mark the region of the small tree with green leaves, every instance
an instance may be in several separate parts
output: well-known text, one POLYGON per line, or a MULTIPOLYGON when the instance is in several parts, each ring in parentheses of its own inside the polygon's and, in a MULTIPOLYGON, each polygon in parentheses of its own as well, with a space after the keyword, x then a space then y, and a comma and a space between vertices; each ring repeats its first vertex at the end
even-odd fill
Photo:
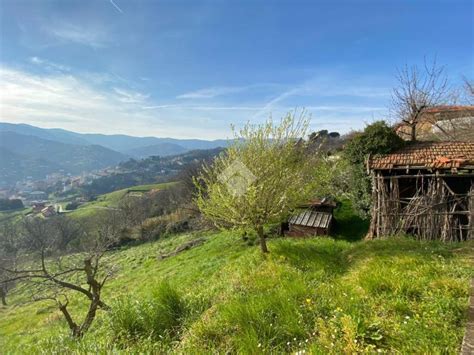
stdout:
POLYGON ((313 175, 315 154, 309 155, 304 153, 304 144, 301 138, 306 136, 308 121, 304 112, 296 118, 294 114, 289 114, 277 125, 270 119, 261 125, 246 124, 239 132, 234 131, 235 139, 231 145, 209 165, 205 166, 199 177, 194 180, 198 189, 196 202, 201 212, 219 228, 234 228, 247 231, 252 230, 257 234, 262 252, 268 252, 264 230, 265 225, 279 223, 285 220, 291 211, 310 196, 313 190, 313 175))
POLYGON ((363 132, 357 133, 346 145, 344 149, 344 156, 350 164, 350 181, 348 185, 349 189, 348 194, 354 207, 362 217, 367 217, 370 209, 371 201, 371 184, 370 179, 366 172, 366 161, 368 157, 380 154, 387 154, 398 148, 402 147, 405 143, 385 121, 376 121, 365 128, 363 132))

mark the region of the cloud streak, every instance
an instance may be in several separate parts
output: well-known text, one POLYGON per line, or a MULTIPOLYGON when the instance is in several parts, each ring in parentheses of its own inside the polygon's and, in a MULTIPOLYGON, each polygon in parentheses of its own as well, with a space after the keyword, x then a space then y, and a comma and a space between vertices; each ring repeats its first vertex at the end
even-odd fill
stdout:
POLYGON ((56 63, 34 56, 30 58, 30 62, 43 68, 44 69, 52 71, 64 72, 68 72, 72 69, 70 67, 60 64, 56 63))
POLYGON ((109 42, 105 28, 97 28, 90 25, 87 27, 71 23, 61 22, 54 22, 51 24, 45 24, 43 28, 47 34, 64 43, 72 43, 97 48, 106 47, 109 43, 109 42))
POLYGON ((42 75, 5 67, 0 70, 0 111, 2 120, 14 123, 27 123, 44 127, 59 127, 80 132, 119 133, 143 136, 149 135, 185 138, 226 138, 230 133, 230 123, 238 125, 250 120, 257 123, 269 116, 279 117, 297 108, 305 108, 313 117, 313 129, 325 128, 344 132, 362 127, 365 122, 373 117, 384 117, 386 110, 380 100, 384 89, 359 90, 355 87, 341 83, 336 86, 321 86, 320 82, 310 81, 295 85, 271 84, 258 84, 235 87, 230 86, 196 90, 200 94, 178 99, 171 97, 158 99, 150 94, 151 88, 145 91, 138 89, 148 84, 130 81, 114 73, 76 73, 59 69, 60 65, 38 57, 30 57, 29 63, 44 69, 42 75), (326 90, 326 95, 317 93, 326 90), (343 96, 350 95, 350 100, 343 96))
POLYGON ((110 2, 117 11, 123 14, 123 10, 112 0, 110 0, 110 2))
POLYGON ((209 99, 218 97, 223 96, 229 96, 235 94, 260 90, 273 90, 282 86, 281 84, 267 83, 259 83, 255 84, 241 86, 218 86, 200 89, 188 92, 177 96, 176 99, 209 99))

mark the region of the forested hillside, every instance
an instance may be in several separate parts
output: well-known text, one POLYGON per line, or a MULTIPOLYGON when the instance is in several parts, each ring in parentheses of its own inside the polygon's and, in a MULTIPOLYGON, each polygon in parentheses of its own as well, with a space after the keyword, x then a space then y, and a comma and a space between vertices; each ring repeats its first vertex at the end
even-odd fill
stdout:
POLYGON ((0 143, 2 164, 0 164, 0 180, 6 185, 30 176, 37 179, 44 179, 47 174, 60 171, 72 174, 79 174, 83 172, 115 165, 121 161, 127 159, 125 155, 97 145, 80 145, 68 144, 11 132, 0 132, 0 143))

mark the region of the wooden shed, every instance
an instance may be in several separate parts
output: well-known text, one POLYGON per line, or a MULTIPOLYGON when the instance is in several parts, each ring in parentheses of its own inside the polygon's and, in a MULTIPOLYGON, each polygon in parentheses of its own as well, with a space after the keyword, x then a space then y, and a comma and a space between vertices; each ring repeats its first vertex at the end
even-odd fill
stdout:
POLYGON ((305 204, 301 205, 297 212, 291 216, 288 222, 288 229, 285 233, 285 235, 296 237, 324 235, 329 235, 330 233, 333 222, 333 211, 336 206, 335 202, 325 198, 326 199, 317 199, 309 201, 305 204))
POLYGON ((421 240, 461 241, 474 238, 474 142, 414 142, 393 153, 373 158, 368 160, 368 169, 372 179, 372 199, 371 224, 367 238, 374 238, 399 234, 410 234, 421 240))

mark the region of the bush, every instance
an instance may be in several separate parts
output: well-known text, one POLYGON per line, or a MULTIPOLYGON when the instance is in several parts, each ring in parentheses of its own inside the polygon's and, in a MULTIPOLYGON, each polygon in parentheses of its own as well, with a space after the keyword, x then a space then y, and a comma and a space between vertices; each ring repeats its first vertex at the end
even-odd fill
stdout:
POLYGON ((141 227, 141 231, 140 235, 141 241, 147 241, 156 240, 165 234, 166 230, 167 222, 160 218, 150 218, 143 223, 141 227))
POLYGON ((173 339, 178 335, 183 320, 186 313, 186 307, 184 302, 180 293, 167 282, 162 282, 152 294, 152 297, 146 300, 133 302, 128 298, 120 298, 113 307, 110 313, 110 326, 113 333, 117 339, 128 340, 147 338, 160 339, 173 339))
POLYGON ((76 210, 79 206, 80 205, 79 202, 70 202, 72 203, 68 203, 65 207, 65 209, 69 211, 70 210, 76 210))
POLYGON ((185 232, 189 230, 189 220, 185 219, 184 220, 180 220, 175 222, 170 222, 166 227, 166 234, 175 234, 185 232))
POLYGON ((405 143, 385 121, 377 121, 367 126, 362 133, 355 135, 355 137, 351 139, 345 147, 344 153, 351 164, 364 164, 368 155, 386 154, 396 149, 402 147, 405 143))
POLYGON ((362 133, 357 134, 349 141, 344 150, 344 155, 350 164, 351 169, 349 188, 349 195, 352 203, 360 216, 367 217, 371 204, 371 183, 366 171, 365 163, 369 155, 387 154, 403 146, 404 142, 385 121, 378 121, 367 126, 362 133))

